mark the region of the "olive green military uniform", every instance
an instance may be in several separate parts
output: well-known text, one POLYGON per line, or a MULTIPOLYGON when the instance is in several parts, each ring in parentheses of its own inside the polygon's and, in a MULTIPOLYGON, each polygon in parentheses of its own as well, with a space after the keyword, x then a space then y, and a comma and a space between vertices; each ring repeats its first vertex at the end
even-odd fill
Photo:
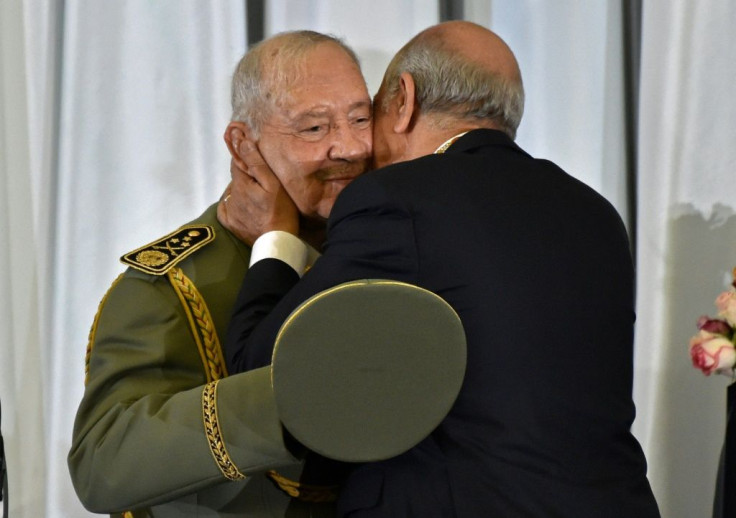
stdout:
MULTIPOLYGON (((76 493, 90 511, 129 517, 181 517, 284 516, 289 505, 288 516, 331 516, 333 504, 310 504, 286 496, 308 490, 290 481, 298 479, 302 466, 285 448, 272 393, 268 368, 227 377, 221 348, 233 304, 248 266, 250 250, 219 224, 214 204, 198 219, 154 243, 125 255, 123 260, 131 266, 115 282, 102 301, 90 334, 86 388, 76 418, 68 462, 76 493)), ((309 500, 334 500, 334 492, 316 488, 309 500)))

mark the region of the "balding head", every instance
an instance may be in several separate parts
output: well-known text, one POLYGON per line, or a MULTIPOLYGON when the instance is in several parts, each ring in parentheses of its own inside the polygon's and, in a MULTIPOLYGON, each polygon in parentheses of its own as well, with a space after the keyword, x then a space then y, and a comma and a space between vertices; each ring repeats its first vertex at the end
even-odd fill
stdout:
POLYGON ((502 39, 488 29, 474 23, 462 21, 452 21, 433 26, 418 34, 397 53, 386 71, 379 96, 384 110, 398 91, 400 75, 405 72, 411 74, 416 85, 416 98, 420 112, 435 119, 439 125, 450 125, 459 120, 502 130, 514 139, 523 112, 524 92, 518 64, 511 50, 502 39))
POLYGON ((245 54, 236 67, 232 81, 232 120, 244 122, 251 128, 253 135, 257 136, 264 121, 293 85, 298 83, 303 76, 309 53, 322 46, 333 46, 340 50, 354 62, 356 70, 360 73, 360 67, 357 56, 349 47, 336 37, 308 30, 300 30, 281 33, 260 42, 254 46, 245 54))
POLYGON ((465 21, 450 21, 430 28, 419 34, 416 39, 437 40, 448 50, 471 63, 476 63, 490 72, 494 72, 509 81, 519 81, 521 76, 518 64, 513 53, 506 43, 495 33, 479 25, 465 21))

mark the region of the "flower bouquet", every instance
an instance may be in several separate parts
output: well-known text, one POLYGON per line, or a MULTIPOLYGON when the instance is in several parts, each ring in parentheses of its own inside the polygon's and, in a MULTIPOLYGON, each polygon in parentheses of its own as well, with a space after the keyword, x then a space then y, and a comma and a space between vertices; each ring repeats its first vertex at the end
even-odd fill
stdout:
POLYGON ((733 280, 731 289, 720 294, 715 301, 718 311, 717 317, 701 316, 698 320, 697 324, 699 331, 689 342, 691 358, 694 366, 702 370, 705 375, 709 375, 713 373, 733 376, 736 363, 735 335, 736 321, 736 267, 733 271, 733 280))

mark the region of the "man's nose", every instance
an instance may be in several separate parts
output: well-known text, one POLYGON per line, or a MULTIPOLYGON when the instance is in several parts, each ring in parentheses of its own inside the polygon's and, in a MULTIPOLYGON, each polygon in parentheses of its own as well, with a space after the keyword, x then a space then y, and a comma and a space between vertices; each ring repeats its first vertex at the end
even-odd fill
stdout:
POLYGON ((328 157, 332 160, 340 160, 349 161, 362 160, 368 158, 371 152, 372 138, 372 133, 371 128, 356 128, 349 125, 341 125, 333 130, 333 139, 329 150, 328 157))

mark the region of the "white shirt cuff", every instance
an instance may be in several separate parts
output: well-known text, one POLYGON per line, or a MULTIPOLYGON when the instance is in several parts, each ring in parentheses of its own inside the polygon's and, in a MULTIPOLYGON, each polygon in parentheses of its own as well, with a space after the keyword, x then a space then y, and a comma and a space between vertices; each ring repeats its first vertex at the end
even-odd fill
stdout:
POLYGON ((259 237, 255 242, 252 248, 250 262, 250 266, 263 259, 270 258, 274 258, 282 261, 289 265, 301 277, 317 258, 319 254, 315 249, 308 245, 296 236, 287 232, 281 231, 270 231, 259 237))

